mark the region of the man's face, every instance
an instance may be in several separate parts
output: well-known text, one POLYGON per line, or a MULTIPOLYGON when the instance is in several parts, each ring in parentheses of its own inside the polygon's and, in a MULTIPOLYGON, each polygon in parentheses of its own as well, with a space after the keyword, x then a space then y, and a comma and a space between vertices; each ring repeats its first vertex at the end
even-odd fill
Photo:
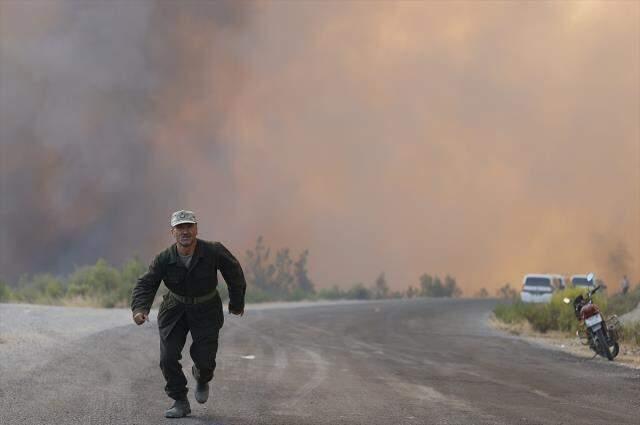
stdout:
POLYGON ((183 223, 179 224, 172 228, 172 234, 176 240, 178 244, 184 247, 189 247, 196 243, 197 229, 197 224, 189 223, 183 223))

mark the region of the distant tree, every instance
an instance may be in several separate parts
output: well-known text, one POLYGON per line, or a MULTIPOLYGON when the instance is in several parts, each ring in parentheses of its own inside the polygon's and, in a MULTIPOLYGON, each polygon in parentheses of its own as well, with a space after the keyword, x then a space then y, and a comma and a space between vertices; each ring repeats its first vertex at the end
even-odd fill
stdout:
POLYGON ((307 264, 309 252, 308 250, 304 250, 300 255, 298 259, 294 264, 294 275, 295 283, 298 289, 304 293, 313 294, 315 293, 314 285, 308 275, 307 264))
POLYGON ((440 277, 436 276, 435 275, 432 289, 433 289, 431 296, 434 297, 444 297, 444 288, 441 280, 440 277))
POLYGON ((371 299, 371 291, 361 283, 358 283, 348 290, 346 294, 348 299, 365 300, 371 299))
POLYGON ((423 296, 432 296, 431 294, 433 293, 434 281, 432 276, 428 274, 423 274, 420 278, 420 295, 423 296))
POLYGON ((414 287, 410 285, 407 290, 406 293, 406 297, 409 298, 413 298, 418 296, 419 294, 419 290, 414 287))
POLYGON ((248 284, 261 290, 258 296, 259 300, 298 300, 309 298, 315 294, 314 284, 309 277, 307 267, 309 254, 308 250, 303 251, 294 262, 291 257, 291 252, 287 247, 276 252, 275 258, 271 260, 271 250, 264 244, 264 240, 261 235, 257 240, 255 248, 246 252, 245 274, 248 284))
POLYGON ((326 288, 320 289, 318 293, 318 297, 322 299, 328 299, 332 300, 344 298, 346 297, 346 294, 336 285, 335 285, 330 288, 326 288))
POLYGON ((392 299, 400 299, 404 297, 406 295, 402 292, 404 291, 392 291, 388 294, 387 298, 392 299))
POLYGON ((456 279, 448 275, 446 275, 444 284, 438 275, 435 278, 427 274, 423 274, 420 278, 421 292, 421 296, 432 297, 459 297, 462 293, 461 289, 457 287, 456 279))
POLYGON ((386 280, 384 271, 377 278, 374 284, 373 293, 374 298, 379 299, 384 299, 388 297, 389 289, 386 280))
POLYGON ((268 263, 270 254, 270 249, 265 246, 262 236, 258 236, 254 250, 247 250, 246 255, 246 277, 250 284, 254 285, 264 291, 268 292, 273 286, 273 280, 276 269, 274 265, 268 263))
POLYGON ((483 287, 476 294, 476 298, 487 298, 489 295, 487 290, 483 287))
POLYGON ((272 289, 275 293, 281 296, 290 293, 295 289, 294 278, 292 271, 292 265, 293 263, 289 255, 289 249, 285 248, 277 252, 274 264, 274 269, 273 282, 271 283, 272 289))
POLYGON ((496 294, 498 298, 506 299, 509 300, 513 300, 517 298, 517 291, 511 287, 510 283, 507 283, 497 290, 496 294))
POLYGON ((444 292, 443 296, 450 297, 459 297, 462 295, 462 291, 457 285, 455 278, 449 275, 445 275, 444 292))

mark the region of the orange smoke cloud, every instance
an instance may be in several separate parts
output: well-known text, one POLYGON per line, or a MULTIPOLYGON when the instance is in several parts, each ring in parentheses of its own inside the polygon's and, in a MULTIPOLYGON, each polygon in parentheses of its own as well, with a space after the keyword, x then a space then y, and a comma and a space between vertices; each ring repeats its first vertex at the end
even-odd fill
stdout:
MULTIPOLYGON (((250 248, 260 234, 270 246, 310 250, 310 274, 319 287, 372 281, 383 270, 394 290, 417 284, 420 273, 453 274, 468 295, 483 287, 494 289, 507 282, 517 284, 526 272, 577 273, 592 271, 613 284, 626 272, 634 281, 640 279, 640 5, 632 2, 607 3, 577 2, 553 3, 420 2, 309 2, 214 2, 161 2, 138 7, 140 19, 121 25, 144 27, 133 45, 149 62, 144 71, 130 81, 132 87, 153 83, 152 88, 137 95, 142 99, 130 144, 138 149, 133 164, 145 164, 140 170, 124 169, 138 181, 133 204, 145 213, 135 217, 133 229, 144 229, 144 235, 104 250, 116 258, 140 251, 146 258, 169 242, 164 230, 171 210, 188 207, 198 212, 202 237, 223 240, 237 253, 250 248)), ((117 200, 101 197, 96 204, 108 209, 117 200)), ((120 106, 131 100, 119 97, 108 101, 120 106)))

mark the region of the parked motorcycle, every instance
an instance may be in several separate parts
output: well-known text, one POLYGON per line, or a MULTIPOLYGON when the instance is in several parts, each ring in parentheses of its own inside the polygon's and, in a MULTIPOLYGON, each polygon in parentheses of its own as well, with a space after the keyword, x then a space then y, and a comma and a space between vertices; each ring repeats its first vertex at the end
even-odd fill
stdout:
MULTIPOLYGON (((616 315, 612 315, 605 320, 602 315, 597 305, 593 303, 592 297, 602 286, 596 285, 586 293, 586 298, 581 294, 573 300, 573 306, 576 317, 580 322, 577 333, 578 337, 598 355, 605 357, 611 361, 618 355, 619 349, 618 339, 620 323, 616 315)), ((587 276, 588 281, 594 283, 594 274, 590 272, 587 276)), ((572 302, 569 298, 564 298, 564 302, 568 304, 572 302)))

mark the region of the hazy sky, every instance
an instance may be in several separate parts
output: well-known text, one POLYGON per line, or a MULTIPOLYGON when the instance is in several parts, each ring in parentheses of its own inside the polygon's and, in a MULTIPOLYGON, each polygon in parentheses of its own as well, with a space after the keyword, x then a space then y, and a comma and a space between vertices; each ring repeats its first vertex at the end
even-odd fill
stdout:
POLYGON ((370 283, 383 270, 395 290, 417 284, 420 273, 453 274, 469 295, 483 286, 493 290, 506 282, 518 285, 526 272, 595 273, 616 286, 623 273, 640 282, 640 2, 417 2, 205 2, 2 0, 0 4, 0 118, 2 219, 0 275, 12 279, 24 272, 48 271, 62 273, 103 256, 116 264, 136 253, 146 260, 169 244, 168 215, 179 208, 193 209, 200 218, 200 237, 224 242, 241 260, 260 234, 272 248, 310 249, 310 275, 318 287, 370 283))

